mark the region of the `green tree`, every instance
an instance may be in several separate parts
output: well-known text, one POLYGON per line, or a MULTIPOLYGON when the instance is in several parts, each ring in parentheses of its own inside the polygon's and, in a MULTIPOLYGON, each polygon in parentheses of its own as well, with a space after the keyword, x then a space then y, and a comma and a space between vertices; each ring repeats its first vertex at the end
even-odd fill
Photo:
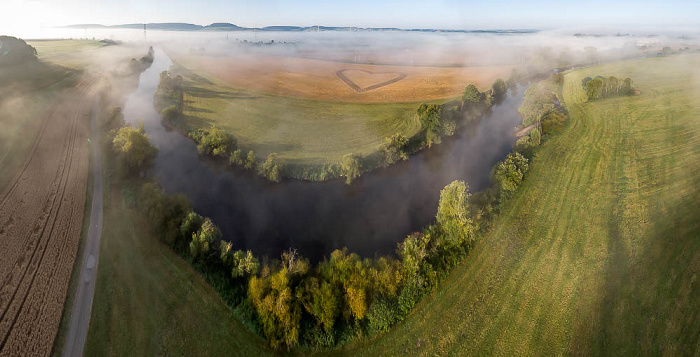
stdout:
POLYGON ((480 104, 481 104, 484 98, 483 94, 479 91, 477 87, 470 83, 465 89, 462 96, 463 108, 468 109, 466 108, 471 108, 480 104))
POLYGON ((403 287, 398 297, 398 308, 402 316, 408 315, 420 298, 434 287, 437 281, 437 274, 429 260, 435 253, 435 248, 432 235, 420 233, 413 233, 407 237, 404 241, 398 244, 398 253, 401 259, 401 263, 403 279, 403 287))
POLYGON ((471 245, 473 242, 476 234, 477 226, 470 216, 468 199, 469 200, 470 195, 467 184, 463 181, 454 181, 441 190, 439 203, 436 217, 437 223, 445 233, 445 237, 447 245, 456 245, 465 243, 471 245))
POLYGON ((191 211, 187 213, 180 226, 180 238, 183 239, 191 240, 193 235, 201 228, 205 218, 195 212, 191 211))
POLYGON ((259 267, 259 260, 253 255, 251 251, 232 250, 232 244, 222 240, 220 243, 220 252, 222 263, 226 266, 231 269, 231 275, 234 279, 251 276, 257 274, 259 267))
POLYGON ((408 153, 406 152, 406 148, 408 144, 408 138, 400 133, 397 133, 392 136, 385 138, 385 143, 383 151, 384 157, 384 165, 387 166, 399 161, 408 160, 408 153))
POLYGON ((250 150, 247 155, 245 163, 245 168, 251 170, 255 168, 256 162, 256 156, 253 150, 250 150))
POLYGON ((298 257, 295 250, 290 249, 282 254, 279 270, 273 271, 268 265, 264 266, 259 277, 255 276, 251 277, 248 290, 251 299, 260 317, 264 333, 273 348, 279 348, 283 346, 290 348, 297 345, 301 329, 300 322, 302 314, 302 305, 295 292, 299 284, 308 271, 309 267, 308 261, 298 257))
POLYGON ((337 317, 340 311, 340 299, 336 290, 334 289, 333 284, 327 281, 320 281, 315 277, 311 277, 304 280, 298 293, 298 297, 307 312, 316 319, 318 325, 323 327, 327 334, 331 332, 337 317))
POLYGON ((241 149, 236 149, 236 150, 232 152, 229 158, 229 163, 232 165, 243 165, 245 161, 245 157, 244 157, 241 149))
POLYGON ((603 80, 600 78, 594 78, 594 79, 587 81, 585 85, 585 92, 589 101, 594 100, 600 98, 602 93, 603 87, 603 80))
POLYGON ((507 156, 505 160, 497 164, 494 170, 494 180, 498 188, 500 201, 502 204, 511 197, 523 180, 525 172, 528 170, 528 160, 519 153, 512 153, 507 156))
POLYGON ((231 134, 222 129, 213 126, 204 132, 199 138, 199 142, 197 148, 200 154, 205 154, 215 156, 225 157, 229 156, 230 151, 234 149, 236 144, 235 140, 231 134))
POLYGON ((128 126, 120 128, 113 140, 114 148, 118 156, 118 161, 121 172, 125 175, 135 175, 146 171, 151 168, 159 150, 151 144, 148 136, 145 132, 143 123, 139 123, 138 128, 128 126))
POLYGON ((105 119, 103 124, 106 129, 113 130, 124 126, 125 124, 123 112, 121 107, 111 107, 105 119))
POLYGON ((198 259, 202 259, 209 253, 211 248, 215 241, 221 238, 221 233, 217 226, 208 218, 205 219, 200 229, 192 235, 192 240, 190 243, 190 253, 193 258, 198 259))
POLYGON ((141 193, 139 203, 140 209, 153 224, 154 231, 168 244, 174 246, 177 242, 180 234, 180 225, 191 210, 191 206, 188 199, 184 194, 170 195, 166 195, 158 184, 154 182, 147 182, 141 188, 141 193))
POLYGON ((422 104, 417 111, 421 125, 421 129, 424 133, 427 145, 430 147, 433 143, 440 143, 440 134, 442 130, 442 126, 441 119, 443 106, 435 104, 422 104))
POLYGON ((492 94, 494 98, 501 98, 506 94, 507 90, 507 87, 506 82, 499 78, 493 83, 492 88, 492 94))
POLYGON ((361 172, 361 156, 353 154, 347 154, 342 157, 341 169, 343 174, 346 178, 346 184, 350 184, 356 178, 360 176, 361 172))
POLYGON ((635 90, 632 86, 632 80, 629 78, 625 78, 622 82, 620 90, 621 94, 626 95, 634 95, 635 91, 635 90))
POLYGON ((281 182, 281 167, 282 165, 279 161, 276 153, 272 153, 268 155, 266 160, 259 169, 259 174, 271 181, 276 182, 281 182))

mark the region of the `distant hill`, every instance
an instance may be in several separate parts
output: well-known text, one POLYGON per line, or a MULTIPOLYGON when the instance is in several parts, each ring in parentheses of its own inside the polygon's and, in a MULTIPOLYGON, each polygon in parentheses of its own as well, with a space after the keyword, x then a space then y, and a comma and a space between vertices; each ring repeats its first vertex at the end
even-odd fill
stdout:
MULTIPOLYGON (((506 34, 529 33, 539 32, 539 30, 531 29, 491 30, 457 30, 435 29, 410 29, 388 28, 371 28, 349 27, 321 26, 306 26, 308 27, 278 25, 259 28, 253 28, 243 27, 230 23, 215 23, 205 26, 187 23, 146 23, 146 28, 152 30, 187 31, 251 31, 255 30, 262 31, 279 31, 283 32, 320 31, 396 31, 419 32, 437 32, 460 33, 483 33, 506 34)), ((142 29, 145 24, 125 24, 115 25, 87 24, 68 25, 64 28, 85 29, 126 28, 135 29, 142 29)))
POLYGON ((246 28, 241 27, 234 24, 228 23, 213 23, 211 24, 203 27, 203 30, 216 31, 235 31, 246 30, 246 28))

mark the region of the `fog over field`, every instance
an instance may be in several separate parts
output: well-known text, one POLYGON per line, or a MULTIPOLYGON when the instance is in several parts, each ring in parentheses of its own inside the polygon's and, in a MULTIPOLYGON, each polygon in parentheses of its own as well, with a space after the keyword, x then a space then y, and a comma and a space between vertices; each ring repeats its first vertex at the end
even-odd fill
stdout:
POLYGON ((0 355, 87 356, 340 354, 345 355, 691 355, 700 353, 700 284, 700 55, 700 2, 609 0, 578 1, 346 0, 0 0, 0 223, 0 355))

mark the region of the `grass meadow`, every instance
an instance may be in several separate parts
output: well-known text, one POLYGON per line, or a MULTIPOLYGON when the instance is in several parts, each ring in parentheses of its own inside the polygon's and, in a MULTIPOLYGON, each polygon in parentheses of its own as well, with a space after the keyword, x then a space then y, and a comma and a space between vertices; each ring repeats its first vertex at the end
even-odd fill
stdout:
MULTIPOLYGON (((344 155, 350 153, 368 155, 381 149, 385 138, 397 133, 411 137, 420 130, 420 123, 415 112, 421 102, 395 103, 347 103, 298 98, 252 91, 235 87, 205 73, 195 73, 176 65, 172 73, 182 75, 185 80, 184 106, 183 111, 186 126, 205 129, 215 125, 232 133, 238 141, 238 146, 244 150, 254 150, 259 159, 276 152, 286 165, 320 165, 340 162, 344 155)), ((446 102, 447 99, 436 102, 446 102)))
POLYGON ((356 343, 338 352, 362 355, 478 355, 696 355, 700 349, 700 283, 700 119, 700 79, 691 72, 700 65, 699 54, 619 62, 575 71, 565 76, 564 98, 572 116, 562 132, 549 140, 536 154, 526 181, 464 264, 460 265, 433 295, 426 298, 407 320, 381 336, 356 343), (580 82, 585 76, 631 77, 640 94, 633 97, 613 98, 586 103, 580 82))
POLYGON ((130 208, 117 187, 113 187, 105 196, 104 219, 100 250, 100 262, 98 266, 98 278, 85 350, 86 356, 171 355, 187 356, 200 355, 220 356, 227 355, 258 355, 266 353, 266 342, 251 332, 235 318, 232 311, 219 296, 190 265, 149 231, 149 224, 137 209, 130 208))

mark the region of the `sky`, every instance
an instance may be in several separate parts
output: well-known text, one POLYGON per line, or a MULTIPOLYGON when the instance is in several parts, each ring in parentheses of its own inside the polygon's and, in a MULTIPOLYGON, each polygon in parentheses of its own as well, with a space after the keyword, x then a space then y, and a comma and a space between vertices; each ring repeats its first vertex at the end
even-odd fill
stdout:
POLYGON ((247 27, 278 25, 310 26, 314 25, 343 26, 456 29, 551 29, 567 27, 607 26, 611 27, 642 26, 653 28, 668 26, 697 26, 700 16, 700 0, 641 1, 561 0, 518 1, 514 0, 441 0, 436 1, 414 0, 182 0, 1 0, 0 5, 0 29, 27 29, 42 26, 59 26, 73 24, 96 23, 110 25, 114 24, 154 22, 184 22, 205 25, 215 22, 228 22, 247 27))

